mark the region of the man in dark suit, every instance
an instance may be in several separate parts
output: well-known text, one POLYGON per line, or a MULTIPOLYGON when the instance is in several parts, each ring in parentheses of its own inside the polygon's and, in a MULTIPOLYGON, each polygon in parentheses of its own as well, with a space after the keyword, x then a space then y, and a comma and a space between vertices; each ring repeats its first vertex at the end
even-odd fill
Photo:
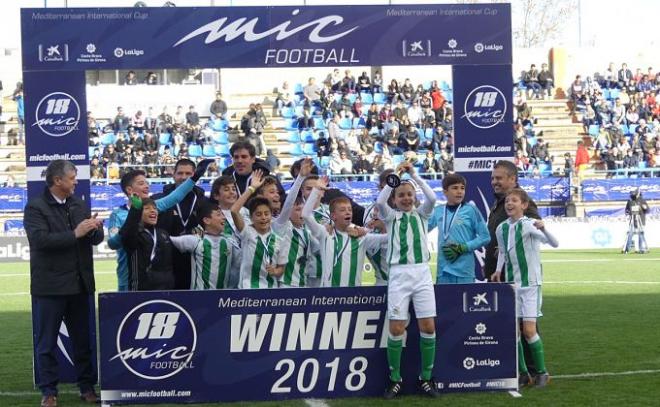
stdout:
POLYGON ((55 160, 48 165, 45 176, 47 187, 42 195, 29 200, 24 212, 24 223, 30 247, 31 293, 33 297, 37 320, 35 324, 36 350, 36 367, 40 379, 38 385, 43 395, 41 407, 53 407, 57 406, 58 382, 56 353, 58 336, 61 323, 65 321, 73 346, 73 357, 81 399, 86 402, 95 403, 99 400, 94 388, 97 381, 97 375, 93 368, 93 355, 89 332, 96 329, 89 324, 89 295, 95 292, 92 247, 104 241, 102 221, 91 215, 86 203, 74 195, 77 171, 71 161, 55 160))

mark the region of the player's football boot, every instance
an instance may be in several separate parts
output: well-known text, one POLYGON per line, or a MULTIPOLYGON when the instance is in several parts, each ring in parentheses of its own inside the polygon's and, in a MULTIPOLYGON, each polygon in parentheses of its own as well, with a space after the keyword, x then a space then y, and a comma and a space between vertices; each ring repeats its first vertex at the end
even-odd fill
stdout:
POLYGON ((549 383, 550 381, 550 377, 549 375, 546 371, 545 373, 541 373, 537 375, 536 376, 534 382, 535 380, 535 387, 540 388, 546 387, 549 383))
POLYGON ((428 380, 419 379, 418 384, 419 390, 424 394, 432 398, 436 398, 440 396, 440 394, 437 389, 437 385, 434 379, 432 378, 428 380))
POLYGON ((530 386, 534 384, 534 382, 532 378, 528 373, 525 373, 520 375, 518 379, 518 383, 519 389, 530 386))
POLYGON ((391 381, 390 379, 390 383, 386 389, 384 394, 384 398, 390 400, 395 398, 401 392, 402 386, 402 382, 400 381, 391 381))

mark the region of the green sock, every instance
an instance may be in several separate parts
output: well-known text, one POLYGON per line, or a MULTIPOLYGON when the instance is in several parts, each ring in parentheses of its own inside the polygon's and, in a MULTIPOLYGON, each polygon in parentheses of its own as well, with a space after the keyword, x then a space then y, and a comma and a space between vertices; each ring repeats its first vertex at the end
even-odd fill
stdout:
POLYGON ((536 336, 538 340, 528 344, 530 348, 535 367, 539 373, 545 373, 547 372, 545 364, 544 348, 540 337, 536 336))
POLYGON ((519 373, 522 374, 528 374, 528 371, 526 366, 524 352, 522 342, 519 338, 518 343, 518 357, 519 373))
POLYGON ((396 382, 401 381, 400 365, 402 352, 403 336, 398 337, 394 338, 390 336, 387 343, 387 358, 389 366, 390 372, 390 379, 396 382))
POLYGON ((436 349, 436 338, 435 333, 430 335, 425 333, 426 336, 420 336, 421 369, 421 373, 420 378, 423 380, 430 380, 432 376, 432 372, 434 365, 436 349))

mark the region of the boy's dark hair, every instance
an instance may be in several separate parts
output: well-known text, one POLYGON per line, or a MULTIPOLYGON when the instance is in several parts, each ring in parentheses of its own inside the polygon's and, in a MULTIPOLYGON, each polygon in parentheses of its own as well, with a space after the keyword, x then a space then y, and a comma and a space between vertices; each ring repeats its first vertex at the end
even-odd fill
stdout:
POLYGON ((506 170, 508 175, 511 176, 515 176, 516 180, 518 179, 518 172, 517 168, 513 162, 512 161, 504 160, 499 160, 492 169, 502 168, 506 170))
POLYGON ((250 157, 255 157, 256 155, 256 151, 255 146, 250 143, 246 141, 237 141, 231 146, 230 150, 230 154, 233 158, 234 153, 238 150, 244 149, 247 150, 250 157))
POLYGON ((305 201, 301 193, 299 193, 294 203, 294 206, 299 205, 304 205, 305 203, 305 201))
POLYGON ((442 186, 443 190, 446 190, 451 186, 455 184, 461 184, 465 186, 466 186, 466 179, 462 175, 455 173, 451 174, 447 174, 443 179, 442 182, 442 186))
MULTIPOLYGON (((301 165, 304 159, 305 158, 297 160, 291 165, 290 169, 290 173, 294 179, 295 179, 300 171, 300 169, 301 165)), ((319 168, 313 163, 312 164, 311 174, 318 175, 319 168)))
POLYGON ((132 170, 121 176, 120 182, 120 186, 124 194, 128 195, 127 188, 132 185, 136 177, 141 176, 146 177, 146 173, 142 170, 132 170))
POLYGON ((218 207, 209 202, 204 201, 200 205, 197 211, 197 215, 200 220, 200 224, 204 229, 206 228, 206 224, 203 220, 205 219, 203 218, 210 218, 215 210, 218 210, 218 207))
POLYGON ((214 182, 212 183, 210 195, 212 197, 217 194, 218 194, 221 187, 228 185, 235 184, 235 179, 231 176, 227 175, 223 175, 214 180, 214 182))
POLYGON ((267 198, 257 196, 257 197, 252 198, 248 201, 247 206, 251 217, 255 211, 257 207, 264 205, 268 207, 269 210, 271 210, 270 205, 270 203, 267 198))
POLYGON ((505 196, 514 195, 518 196, 523 203, 528 203, 530 202, 530 198, 526 191, 521 188, 514 188, 505 196))
POLYGON ((196 163, 191 160, 186 158, 182 158, 177 161, 174 168, 174 173, 176 173, 178 169, 179 166, 191 166, 195 171, 196 167, 196 163))
POLYGON ((308 176, 307 176, 303 182, 303 184, 309 180, 319 180, 320 178, 320 176, 316 174, 312 174, 308 176))
POLYGON ((149 198, 146 198, 142 199, 142 207, 144 208, 147 206, 152 206, 157 207, 156 202, 154 199, 147 197, 149 198))

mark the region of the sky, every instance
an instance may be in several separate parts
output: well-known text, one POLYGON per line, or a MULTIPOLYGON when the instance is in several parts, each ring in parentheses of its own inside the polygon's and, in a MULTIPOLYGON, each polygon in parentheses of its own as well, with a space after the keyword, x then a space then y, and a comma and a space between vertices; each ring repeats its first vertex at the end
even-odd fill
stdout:
MULTIPOLYGON (((632 36, 633 46, 643 48, 654 47, 660 50, 660 36, 657 29, 660 12, 660 0, 576 0, 580 5, 579 9, 582 22, 582 45, 610 48, 624 46, 630 49, 632 36)), ((0 15, 4 17, 0 26, 0 48, 18 49, 20 42, 20 29, 19 8, 24 7, 93 7, 132 7, 137 0, 2 0, 0 4, 0 15)), ((356 5, 375 4, 411 4, 456 3, 452 1, 404 0, 269 0, 172 0, 178 6, 251 6, 274 5, 304 5, 352 4, 356 5)), ((564 35, 552 45, 578 46, 578 11, 565 24, 564 35)), ((149 6, 156 7, 164 5, 166 0, 142 0, 149 6)))

